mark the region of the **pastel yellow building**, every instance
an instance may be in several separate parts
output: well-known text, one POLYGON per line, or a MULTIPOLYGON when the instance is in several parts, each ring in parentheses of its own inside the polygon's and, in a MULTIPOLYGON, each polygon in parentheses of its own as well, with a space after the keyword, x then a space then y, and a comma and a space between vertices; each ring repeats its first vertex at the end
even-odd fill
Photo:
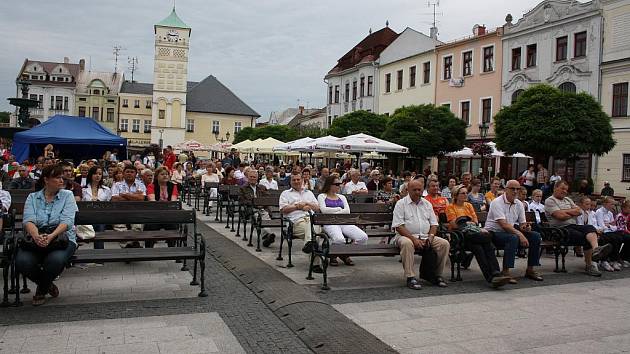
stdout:
POLYGON ((123 75, 119 73, 101 72, 96 72, 81 70, 78 77, 75 98, 75 110, 73 115, 83 117, 90 117, 113 132, 117 131, 118 103, 118 96, 123 79, 123 75))

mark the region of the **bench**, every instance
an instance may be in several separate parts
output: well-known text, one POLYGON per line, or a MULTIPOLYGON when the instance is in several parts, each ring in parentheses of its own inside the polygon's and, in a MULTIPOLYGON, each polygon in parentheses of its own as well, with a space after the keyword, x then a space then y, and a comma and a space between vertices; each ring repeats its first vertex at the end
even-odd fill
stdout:
MULTIPOLYGON (((202 214, 203 212, 206 216, 210 216, 210 201, 218 202, 218 192, 219 182, 206 182, 204 185, 202 194, 204 201, 202 214), (216 195, 213 198, 212 193, 212 189, 216 189, 217 191, 216 195)), ((215 218, 216 222, 218 215, 218 213, 215 218)))

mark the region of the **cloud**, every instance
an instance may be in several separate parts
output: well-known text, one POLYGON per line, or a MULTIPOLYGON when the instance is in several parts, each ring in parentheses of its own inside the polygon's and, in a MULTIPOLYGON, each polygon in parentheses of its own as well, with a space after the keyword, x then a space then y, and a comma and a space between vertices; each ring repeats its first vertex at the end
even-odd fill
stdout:
MULTIPOLYGON (((200 80, 209 75, 215 76, 264 117, 268 117, 269 112, 295 106, 298 99, 312 107, 325 105, 326 89, 322 78, 341 56, 367 35, 369 28, 379 30, 388 19, 391 27, 398 32, 409 26, 427 34, 431 17, 430 10, 423 1, 403 0, 345 0, 321 0, 315 1, 275 0, 259 1, 251 0, 231 1, 177 0, 177 13, 192 29, 189 69, 189 80, 200 80)), ((127 70, 127 56, 138 56, 139 67, 135 79, 151 83, 153 71, 153 25, 168 15, 173 4, 167 0, 111 0, 102 2, 73 0, 56 1, 42 0, 3 0, 0 4, 0 33, 4 34, 5 50, 0 53, 0 97, 11 97, 16 94, 15 79, 25 58, 59 62, 66 56, 75 62, 84 57, 92 70, 113 71, 112 45, 122 45, 119 68, 127 70)), ((510 11, 516 19, 538 3, 534 0, 513 1, 495 0, 442 0, 439 10, 444 15, 439 17, 440 40, 450 40, 469 35, 475 22, 492 27, 502 25, 506 14, 510 11)), ((0 110, 11 110, 6 99, 0 99, 0 110)))

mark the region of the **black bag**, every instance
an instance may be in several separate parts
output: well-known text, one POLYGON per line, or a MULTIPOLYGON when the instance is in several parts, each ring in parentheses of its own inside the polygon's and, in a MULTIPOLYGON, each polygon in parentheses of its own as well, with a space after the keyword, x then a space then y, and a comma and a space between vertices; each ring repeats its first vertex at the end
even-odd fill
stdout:
POLYGON ((419 270, 420 278, 421 278, 432 283, 436 282, 438 276, 436 272, 438 266, 437 253, 428 245, 422 250, 420 254, 422 259, 419 270))
MULTIPOLYGON (((25 232, 23 238, 20 239, 19 243, 19 247, 24 250, 31 251, 36 251, 47 250, 45 251, 63 250, 67 248, 69 244, 69 239, 66 232, 59 235, 45 248, 40 247, 33 239, 33 237, 25 232)), ((58 225, 49 225, 39 228, 38 229, 38 234, 50 234, 56 229, 58 225)))

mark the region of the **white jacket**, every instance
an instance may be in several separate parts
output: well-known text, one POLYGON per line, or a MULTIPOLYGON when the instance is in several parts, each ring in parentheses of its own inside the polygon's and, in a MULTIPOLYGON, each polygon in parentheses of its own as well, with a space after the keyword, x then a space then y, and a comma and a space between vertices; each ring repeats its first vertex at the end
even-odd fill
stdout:
POLYGON ((325 203, 326 197, 327 195, 324 193, 320 193, 317 198, 321 213, 326 214, 350 214, 350 209, 349 205, 345 196, 341 194, 337 194, 338 198, 342 201, 344 206, 343 209, 339 207, 327 207, 325 203))

